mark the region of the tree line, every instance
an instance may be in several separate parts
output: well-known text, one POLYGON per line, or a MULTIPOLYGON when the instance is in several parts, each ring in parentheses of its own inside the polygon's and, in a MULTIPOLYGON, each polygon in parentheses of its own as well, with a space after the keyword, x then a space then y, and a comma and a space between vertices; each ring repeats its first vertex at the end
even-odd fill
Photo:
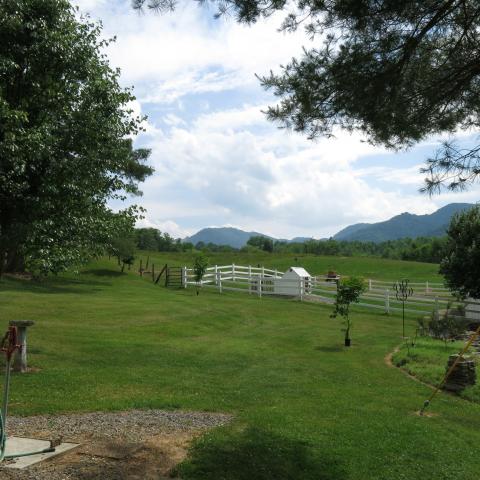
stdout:
POLYGON ((134 231, 133 240, 137 249, 142 250, 169 252, 203 251, 208 252, 231 252, 238 251, 251 252, 260 251, 272 253, 309 254, 336 256, 369 256, 385 258, 433 263, 440 263, 446 253, 447 237, 432 237, 406 238, 378 243, 372 242, 348 241, 340 241, 332 239, 322 240, 316 240, 312 239, 304 242, 289 242, 276 240, 262 236, 254 236, 250 238, 245 246, 239 249, 226 245, 219 245, 212 243, 198 242, 194 244, 190 242, 184 242, 179 238, 174 238, 169 234, 153 228, 139 228, 134 231))

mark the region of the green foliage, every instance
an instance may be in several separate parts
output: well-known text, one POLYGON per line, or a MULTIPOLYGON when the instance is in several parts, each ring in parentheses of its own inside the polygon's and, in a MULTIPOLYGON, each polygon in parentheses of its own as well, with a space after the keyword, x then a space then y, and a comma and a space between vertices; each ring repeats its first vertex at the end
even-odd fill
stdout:
POLYGON ((183 243, 180 238, 174 239, 171 235, 166 232, 161 232, 160 230, 153 228, 137 228, 135 231, 136 244, 138 249, 143 250, 169 252, 191 251, 193 249, 193 245, 189 242, 183 243))
MULTIPOLYGON (((420 238, 413 239, 407 238, 379 243, 371 242, 335 240, 310 240, 300 243, 295 242, 275 241, 273 245, 273 252, 283 254, 311 254, 343 257, 368 256, 433 263, 440 263, 445 254, 445 249, 447 241, 446 237, 420 238)), ((210 243, 199 242, 195 245, 195 249, 211 252, 232 252, 237 251, 254 253, 261 251, 270 251, 269 247, 265 250, 263 241, 255 244, 249 243, 239 250, 227 245, 217 245, 210 243)), ((257 237, 262 239, 266 237, 257 237)))
POLYGON ((338 282, 335 298, 334 310, 331 316, 334 318, 339 315, 344 318, 345 328, 345 340, 346 342, 350 340, 350 332, 352 325, 350 317, 350 307, 352 303, 359 303, 360 295, 367 289, 363 279, 358 277, 349 277, 351 278, 344 279, 338 282))
POLYGON ((202 253, 196 255, 193 266, 194 278, 197 285, 197 295, 200 293, 198 288, 201 284, 202 279, 206 272, 208 265, 208 258, 202 253))
POLYGON ((447 233, 448 237, 445 257, 441 263, 440 271, 445 277, 446 285, 453 291, 463 297, 470 296, 474 298, 480 298, 480 205, 467 211, 454 216, 448 229, 447 233))
POLYGON ((435 313, 432 314, 428 324, 428 331, 433 338, 443 340, 445 344, 449 341, 451 341, 466 331, 467 327, 466 319, 458 318, 450 312, 449 306, 446 311, 439 315, 435 313))
POLYGON ((259 248, 261 250, 268 252, 273 252, 274 248, 274 244, 272 239, 269 238, 264 236, 253 236, 247 241, 247 245, 248 245, 259 248))
POLYGON ((128 234, 115 238, 112 242, 111 253, 118 258, 118 262, 121 266, 121 270, 123 273, 125 265, 132 266, 135 259, 135 255, 136 245, 135 240, 133 236, 128 234))
POLYGON ((79 20, 73 8, 67 0, 0 0, 0 270, 14 271, 25 268, 43 273, 57 272, 103 251, 126 226, 132 226, 141 211, 134 206, 114 214, 106 204, 110 199, 123 200, 126 194, 140 195, 137 185, 153 172, 145 163, 150 153, 147 149, 133 150, 131 137, 141 130, 141 118, 133 118, 129 104, 134 98, 131 92, 119 87, 119 70, 112 70, 103 51, 109 42, 101 39, 100 27, 85 20, 79 20))

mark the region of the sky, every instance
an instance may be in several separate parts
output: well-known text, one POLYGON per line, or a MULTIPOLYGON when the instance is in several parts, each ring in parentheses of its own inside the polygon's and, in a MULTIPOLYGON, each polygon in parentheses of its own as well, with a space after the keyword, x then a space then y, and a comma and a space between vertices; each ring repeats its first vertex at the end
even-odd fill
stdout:
MULTIPOLYGON (((133 11, 129 0, 75 0, 80 12, 103 24, 103 36, 117 39, 106 51, 112 67, 121 69, 121 85, 133 88, 137 99, 131 106, 136 113, 148 116, 144 132, 135 140, 135 146, 152 148, 150 160, 156 171, 141 187, 144 196, 128 200, 146 208, 145 218, 137 225, 157 228, 182 238, 208 226, 232 226, 281 238, 305 237, 324 238, 353 223, 382 221, 403 212, 427 214, 451 202, 478 202, 480 195, 480 185, 461 193, 445 193, 431 198, 418 192, 424 178, 418 171, 426 158, 434 154, 441 138, 430 138, 410 150, 397 153, 370 145, 359 135, 336 130, 334 138, 312 141, 297 133, 285 130, 266 120, 262 110, 276 102, 275 97, 261 87, 256 76, 279 70, 279 66, 302 54, 302 45, 310 49, 316 45, 300 31, 293 34, 278 32, 283 16, 279 14, 250 26, 236 24, 233 18, 214 19, 215 9, 190 0, 179 4, 174 12, 160 15, 150 12, 140 13, 133 11)), ((478 134, 463 132, 459 141, 467 144, 477 140, 478 134)))

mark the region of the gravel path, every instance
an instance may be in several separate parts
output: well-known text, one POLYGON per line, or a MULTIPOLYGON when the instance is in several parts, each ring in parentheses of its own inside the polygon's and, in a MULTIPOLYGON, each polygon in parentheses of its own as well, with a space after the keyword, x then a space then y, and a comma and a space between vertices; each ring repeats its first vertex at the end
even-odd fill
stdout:
POLYGON ((27 436, 32 438, 45 439, 63 437, 64 441, 83 444, 71 452, 23 470, 17 470, 0 467, 0 479, 5 480, 140 480, 158 480, 166 477, 174 466, 185 457, 188 446, 192 439, 208 429, 226 424, 233 418, 229 415, 198 412, 166 411, 158 410, 133 410, 124 412, 108 413, 97 412, 82 414, 49 415, 26 417, 8 417, 7 431, 9 436, 27 436))

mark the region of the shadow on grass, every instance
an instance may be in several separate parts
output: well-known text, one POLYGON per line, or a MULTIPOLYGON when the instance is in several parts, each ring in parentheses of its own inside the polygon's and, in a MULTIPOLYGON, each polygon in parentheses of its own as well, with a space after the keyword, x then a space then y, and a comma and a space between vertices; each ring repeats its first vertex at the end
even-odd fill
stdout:
POLYGON ((174 473, 179 475, 182 480, 216 480, 220 479, 241 480, 347 480, 343 467, 337 461, 326 457, 319 457, 306 442, 285 438, 277 434, 255 427, 251 427, 241 432, 218 432, 204 437, 194 444, 190 451, 189 459, 181 464, 174 473))
POLYGON ((102 277, 118 277, 128 275, 124 272, 106 269, 93 269, 89 270, 86 270, 81 273, 87 275, 92 275, 102 277))
POLYGON ((327 353, 340 352, 344 350, 344 349, 342 346, 338 345, 334 345, 330 346, 318 346, 314 347, 315 350, 327 353))
POLYGON ((104 287, 110 285, 106 282, 95 281, 91 279, 69 278, 62 276, 53 276, 37 280, 33 279, 18 278, 11 276, 5 276, 0 281, 0 291, 27 291, 32 293, 45 294, 63 294, 67 293, 84 294, 90 294, 99 291, 100 287, 104 287))

